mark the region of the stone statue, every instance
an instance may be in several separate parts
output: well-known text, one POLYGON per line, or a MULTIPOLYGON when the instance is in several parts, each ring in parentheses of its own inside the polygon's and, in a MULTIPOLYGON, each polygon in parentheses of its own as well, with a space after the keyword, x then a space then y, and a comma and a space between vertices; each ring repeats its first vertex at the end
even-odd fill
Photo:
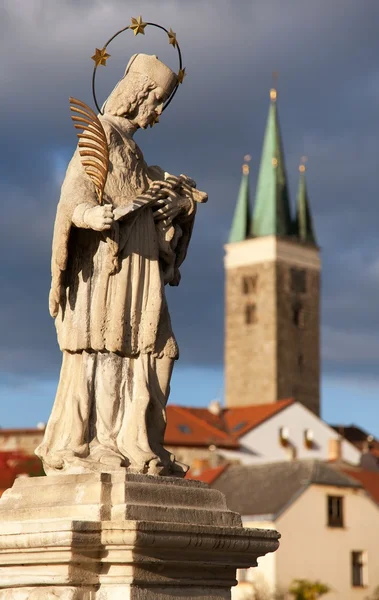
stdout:
POLYGON ((138 473, 184 476, 187 468, 163 447, 166 420, 165 410, 174 362, 178 357, 178 347, 172 329, 164 291, 164 284, 178 285, 180 278, 179 267, 184 260, 190 240, 196 211, 196 201, 206 201, 206 194, 196 190, 193 180, 184 176, 171 176, 159 167, 149 167, 132 136, 140 128, 145 129, 156 122, 166 101, 177 84, 177 75, 154 56, 139 54, 130 59, 124 75, 103 105, 103 113, 99 118, 106 137, 109 154, 109 165, 102 206, 98 202, 93 183, 84 170, 78 148, 69 164, 57 209, 52 250, 52 286, 50 294, 50 311, 55 320, 58 339, 63 358, 56 398, 43 441, 35 452, 42 460, 47 474, 127 470, 138 473))

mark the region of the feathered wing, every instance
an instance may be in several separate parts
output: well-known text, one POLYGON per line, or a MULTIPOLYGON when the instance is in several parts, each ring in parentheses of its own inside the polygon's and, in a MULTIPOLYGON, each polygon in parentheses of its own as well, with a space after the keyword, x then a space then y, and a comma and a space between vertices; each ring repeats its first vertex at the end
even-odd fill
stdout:
POLYGON ((85 171, 95 185, 97 195, 100 205, 103 201, 103 194, 107 178, 109 163, 109 151, 105 133, 101 122, 95 113, 88 105, 77 99, 70 97, 70 109, 74 114, 71 115, 75 129, 82 131, 78 135, 79 141, 78 146, 82 164, 85 171))

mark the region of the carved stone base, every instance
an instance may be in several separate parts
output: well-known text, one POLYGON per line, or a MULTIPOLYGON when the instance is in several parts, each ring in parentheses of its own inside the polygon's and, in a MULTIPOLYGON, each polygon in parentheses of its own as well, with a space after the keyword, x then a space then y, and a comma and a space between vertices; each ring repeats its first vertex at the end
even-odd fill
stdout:
POLYGON ((193 597, 199 600, 225 600, 230 598, 230 587, 235 584, 235 569, 257 565, 257 558, 278 548, 278 534, 274 531, 243 529, 239 515, 228 510, 222 494, 199 482, 121 473, 113 474, 68 475, 16 480, 13 488, 5 493, 0 503, 0 600, 173 600, 193 597))

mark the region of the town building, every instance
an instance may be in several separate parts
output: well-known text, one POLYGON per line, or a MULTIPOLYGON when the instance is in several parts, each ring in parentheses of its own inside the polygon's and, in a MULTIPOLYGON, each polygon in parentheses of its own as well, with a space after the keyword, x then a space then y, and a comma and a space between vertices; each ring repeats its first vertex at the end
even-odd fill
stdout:
POLYGON ((280 462, 256 466, 227 465, 205 476, 212 486, 225 494, 230 509, 242 514, 244 526, 279 530, 281 534, 280 547, 278 551, 259 560, 257 568, 238 572, 239 583, 233 594, 234 600, 288 600, 288 591, 294 580, 322 581, 330 590, 324 600, 365 600, 379 584, 379 555, 377 551, 377 534, 379 527, 379 473, 363 473, 358 469, 352 471, 345 467, 334 467, 322 461, 302 461, 280 462), (369 480, 372 491, 371 495, 362 480, 369 480))
POLYGON ((278 115, 276 90, 270 90, 271 99, 263 146, 253 212, 251 217, 249 194, 249 166, 244 164, 242 180, 225 256, 225 399, 227 408, 257 404, 271 404, 285 398, 294 398, 316 414, 320 415, 320 254, 313 225, 305 178, 305 166, 301 164, 296 214, 292 217, 287 178, 278 115))

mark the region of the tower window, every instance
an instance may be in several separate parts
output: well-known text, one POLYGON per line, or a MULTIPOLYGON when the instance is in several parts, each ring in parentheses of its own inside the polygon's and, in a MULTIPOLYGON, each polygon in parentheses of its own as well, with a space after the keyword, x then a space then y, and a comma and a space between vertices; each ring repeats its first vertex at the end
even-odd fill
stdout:
POLYGON ((258 276, 256 275, 252 275, 254 276, 249 276, 243 277, 242 282, 242 288, 243 294, 247 295, 245 294, 255 293, 257 288, 257 282, 258 276))
POLYGON ((301 269, 295 268, 291 268, 290 273, 291 291, 298 293, 306 293, 306 271, 301 269))
POLYGON ((304 366, 304 358, 303 354, 299 354, 298 357, 298 366, 300 370, 302 370, 304 366))
POLYGON ((256 304, 247 304, 245 310, 245 320, 246 324, 252 324, 257 322, 257 315, 256 304))
POLYGON ((293 324, 300 329, 304 329, 305 325, 305 312, 303 307, 301 304, 297 304, 293 306, 293 324))

